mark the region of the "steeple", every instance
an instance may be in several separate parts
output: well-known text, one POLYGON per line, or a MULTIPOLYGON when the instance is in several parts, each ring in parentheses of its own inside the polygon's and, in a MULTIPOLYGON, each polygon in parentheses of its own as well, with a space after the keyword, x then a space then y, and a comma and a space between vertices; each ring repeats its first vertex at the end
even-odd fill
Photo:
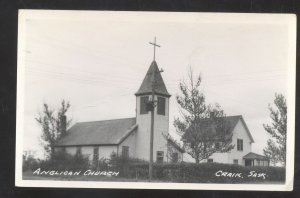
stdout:
POLYGON ((167 142, 164 136, 168 134, 169 128, 169 101, 170 95, 167 90, 160 71, 155 60, 155 48, 161 46, 156 44, 156 37, 153 43, 151 41, 150 44, 154 46, 154 53, 153 60, 139 89, 135 94, 136 96, 136 122, 138 126, 138 132, 136 138, 136 156, 139 158, 149 160, 149 181, 151 181, 152 175, 152 171, 153 161, 159 162, 162 161, 167 161, 167 142))
POLYGON ((155 60, 151 63, 151 64, 143 81, 139 89, 135 94, 136 96, 143 95, 150 95, 152 91, 152 82, 153 74, 155 71, 154 80, 154 94, 161 95, 166 97, 170 97, 171 96, 168 92, 166 88, 165 84, 160 73, 159 69, 155 60))

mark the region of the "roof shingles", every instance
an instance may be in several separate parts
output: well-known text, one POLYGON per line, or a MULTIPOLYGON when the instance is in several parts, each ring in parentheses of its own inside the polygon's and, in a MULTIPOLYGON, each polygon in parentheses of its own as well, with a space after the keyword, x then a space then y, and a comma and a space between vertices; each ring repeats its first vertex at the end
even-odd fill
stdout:
POLYGON ((59 140, 55 146, 69 146, 92 145, 116 145, 120 143, 123 139, 128 136, 128 134, 137 129, 136 118, 126 118, 124 119, 109 120, 101 121, 85 122, 81 122, 77 123, 68 130, 66 136, 59 140))
POLYGON ((168 92, 166 88, 165 84, 161 75, 158 67, 156 61, 153 61, 150 66, 144 79, 139 89, 136 93, 135 95, 139 96, 137 95, 151 94, 152 90, 152 86, 153 72, 155 72, 154 87, 154 92, 155 94, 159 94, 164 96, 169 97, 171 96, 168 92))

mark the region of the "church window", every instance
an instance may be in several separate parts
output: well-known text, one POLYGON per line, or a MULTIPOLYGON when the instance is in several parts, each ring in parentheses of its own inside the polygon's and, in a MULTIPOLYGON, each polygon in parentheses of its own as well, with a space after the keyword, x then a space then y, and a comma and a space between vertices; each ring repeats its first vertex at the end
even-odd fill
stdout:
POLYGON ((160 115, 165 115, 165 107, 166 99, 162 97, 158 97, 157 100, 157 114, 160 115))
POLYGON ((122 146, 122 157, 125 158, 129 158, 129 146, 122 146))
POLYGON ((98 161, 99 157, 99 147, 94 147, 93 152, 93 160, 94 162, 98 161))
POLYGON ((144 96, 140 98, 140 114, 147 114, 148 113, 147 108, 147 104, 149 100, 149 97, 148 96, 144 96))
POLYGON ((157 151, 157 155, 156 160, 157 163, 162 163, 163 161, 164 156, 164 152, 162 151, 157 151))
POLYGON ((220 144, 221 143, 217 142, 215 144, 215 149, 219 150, 220 148, 220 144))
POLYGON ((77 147, 76 148, 76 155, 81 155, 82 154, 81 151, 81 147, 79 146, 77 147))
POLYGON ((66 147, 62 147, 62 152, 65 153, 66 151, 66 147))
POLYGON ((237 139, 237 150, 239 151, 243 151, 243 140, 241 139, 237 139))

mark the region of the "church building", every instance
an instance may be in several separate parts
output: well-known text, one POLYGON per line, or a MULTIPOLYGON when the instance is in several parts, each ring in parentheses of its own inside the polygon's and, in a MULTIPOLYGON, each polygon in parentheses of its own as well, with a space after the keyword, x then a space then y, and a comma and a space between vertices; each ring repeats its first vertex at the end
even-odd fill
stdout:
POLYGON ((90 161, 97 160, 103 158, 109 159, 112 154, 120 156, 141 159, 149 161, 150 157, 150 143, 151 121, 151 111, 149 111, 149 105, 152 100, 152 91, 154 96, 154 104, 153 149, 153 162, 182 162, 184 150, 174 141, 168 136, 169 132, 169 100, 171 96, 167 90, 155 59, 151 64, 143 81, 139 89, 135 94, 136 98, 136 117, 111 120, 84 122, 77 123, 67 130, 66 135, 58 141, 54 148, 55 151, 62 151, 74 155, 79 152, 84 156, 88 157, 90 161))
MULTIPOLYGON (((67 130, 64 136, 58 141, 54 147, 54 151, 63 151, 72 155, 79 153, 89 158, 90 161, 97 161, 102 158, 108 159, 113 155, 140 159, 150 161, 150 148, 153 146, 153 161, 158 163, 165 162, 179 162, 183 161, 184 149, 174 140, 169 135, 169 100, 171 96, 168 92, 155 59, 155 47, 161 47, 154 42, 149 44, 154 45, 154 59, 149 68, 139 89, 135 94, 136 98, 136 116, 131 118, 86 122, 81 122, 77 123, 67 130), (151 137, 151 131, 153 131, 153 143, 150 147, 151 137)), ((212 162, 232 164, 247 166, 269 166, 269 159, 264 156, 251 152, 252 144, 254 140, 242 116, 238 116, 229 116, 225 118, 229 124, 232 135, 232 143, 234 147, 231 151, 224 153, 215 153, 207 159, 200 162, 212 162)), ((209 123, 211 119, 204 119, 201 123, 202 126, 206 126, 209 130, 213 129, 213 123, 209 123)), ((217 141, 215 146, 218 146, 217 141)))

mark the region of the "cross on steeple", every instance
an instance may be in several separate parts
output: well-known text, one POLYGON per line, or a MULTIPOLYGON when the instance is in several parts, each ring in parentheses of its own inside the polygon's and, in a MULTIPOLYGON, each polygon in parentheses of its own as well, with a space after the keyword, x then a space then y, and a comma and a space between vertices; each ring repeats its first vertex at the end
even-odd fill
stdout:
POLYGON ((148 43, 154 46, 154 59, 155 61, 155 57, 156 47, 161 47, 161 46, 156 44, 156 38, 155 36, 153 44, 152 42, 150 42, 148 43))

